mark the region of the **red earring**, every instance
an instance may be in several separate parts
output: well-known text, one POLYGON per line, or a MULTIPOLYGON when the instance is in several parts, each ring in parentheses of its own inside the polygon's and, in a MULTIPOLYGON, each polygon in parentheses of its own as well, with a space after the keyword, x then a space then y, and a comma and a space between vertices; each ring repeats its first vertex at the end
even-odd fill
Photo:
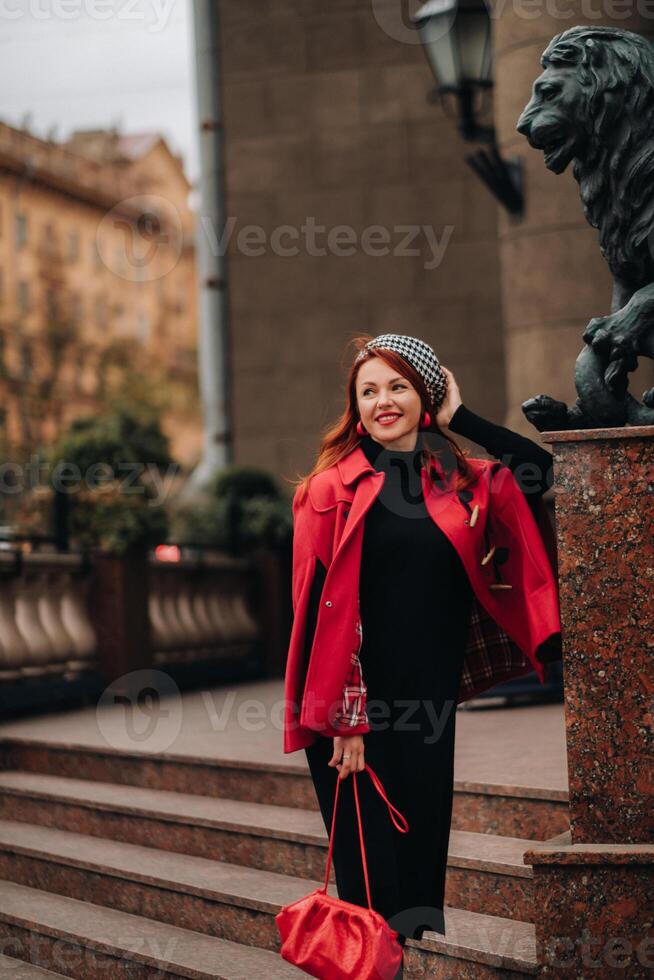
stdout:
POLYGON ((431 417, 429 412, 425 411, 421 419, 420 426, 421 429, 428 429, 431 425, 431 417))
POLYGON ((360 419, 357 423, 356 428, 357 433, 361 436, 363 436, 366 434, 367 430, 364 428, 361 420, 360 419))

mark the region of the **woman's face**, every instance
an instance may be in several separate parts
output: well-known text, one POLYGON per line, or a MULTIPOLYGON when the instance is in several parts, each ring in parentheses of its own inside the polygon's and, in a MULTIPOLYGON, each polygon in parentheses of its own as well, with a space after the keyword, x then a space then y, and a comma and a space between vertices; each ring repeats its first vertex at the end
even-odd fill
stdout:
POLYGON ((363 426, 374 439, 388 447, 408 451, 414 448, 422 410, 420 397, 409 381, 379 357, 374 357, 364 362, 356 377, 357 405, 363 426))

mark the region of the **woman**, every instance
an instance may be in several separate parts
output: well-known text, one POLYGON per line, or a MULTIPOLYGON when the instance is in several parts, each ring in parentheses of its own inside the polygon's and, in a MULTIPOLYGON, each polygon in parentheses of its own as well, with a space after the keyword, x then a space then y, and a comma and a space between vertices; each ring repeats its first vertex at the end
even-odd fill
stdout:
MULTIPOLYGON (((420 938, 424 929, 445 933, 443 903, 452 807, 456 703, 499 682, 535 670, 544 681, 543 662, 559 657, 560 624, 554 560, 542 495, 551 484, 551 455, 530 440, 480 418, 463 406, 454 375, 440 364, 432 348, 418 338, 387 334, 356 339, 357 354, 347 383, 347 406, 340 420, 325 434, 315 469, 299 484, 294 500, 293 628, 286 673, 285 752, 304 747, 326 829, 331 827, 336 781, 372 765, 392 802, 408 819, 410 831, 402 835, 393 828, 386 806, 365 775, 358 782, 373 905, 404 937, 420 938), (463 453, 447 433, 448 429, 473 439, 509 464, 474 459, 463 453)), ((341 789, 333 856, 338 893, 342 899, 367 907, 350 779, 341 789)))

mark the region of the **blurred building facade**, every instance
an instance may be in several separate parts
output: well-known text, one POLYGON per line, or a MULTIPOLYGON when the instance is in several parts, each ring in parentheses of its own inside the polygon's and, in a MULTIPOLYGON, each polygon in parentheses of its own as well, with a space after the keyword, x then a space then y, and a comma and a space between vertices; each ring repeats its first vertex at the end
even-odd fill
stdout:
MULTIPOLYGON (((344 0, 327 5, 286 0, 264 5, 248 0, 223 0, 221 7, 220 69, 224 113, 226 210, 236 223, 228 246, 231 340, 233 353, 235 452, 239 462, 258 462, 290 477, 307 470, 315 457, 321 430, 343 410, 344 346, 355 333, 404 332, 425 338, 455 375, 467 406, 532 438, 540 439, 519 408, 524 399, 543 392, 574 403, 574 364, 587 320, 610 309, 611 278, 598 250, 596 232, 585 222, 572 172, 555 177, 514 128, 540 70, 539 57, 552 36, 578 23, 612 23, 577 0, 562 6, 491 3, 495 85, 480 113, 480 123, 494 124, 504 157, 519 157, 524 167, 526 210, 517 218, 503 211, 463 159, 474 148, 459 137, 456 120, 425 99, 434 82, 422 50, 395 0, 377 0, 373 5, 344 0), (380 225, 387 238, 387 254, 366 254, 363 233, 380 225), (258 226, 264 246, 252 255, 237 232, 248 225, 258 226), (336 234, 345 225, 342 241, 353 243, 348 255, 327 246, 328 233, 336 234), (313 252, 303 226, 310 222, 325 229, 314 240, 324 253, 313 252), (437 262, 423 229, 426 224, 440 247, 437 262), (405 226, 419 229, 403 251, 405 226)), ((653 21, 623 10, 613 25, 648 33, 653 21)), ((632 377, 631 388, 638 397, 653 381, 650 363, 632 377)))
POLYGON ((197 391, 197 296, 193 214, 188 205, 189 187, 181 162, 157 133, 122 135, 114 130, 77 131, 64 144, 38 138, 28 132, 0 123, 0 422, 4 443, 31 448, 52 442, 77 416, 93 414, 124 391, 152 398, 162 406, 162 423, 171 440, 172 455, 190 465, 199 453, 201 427, 197 391))

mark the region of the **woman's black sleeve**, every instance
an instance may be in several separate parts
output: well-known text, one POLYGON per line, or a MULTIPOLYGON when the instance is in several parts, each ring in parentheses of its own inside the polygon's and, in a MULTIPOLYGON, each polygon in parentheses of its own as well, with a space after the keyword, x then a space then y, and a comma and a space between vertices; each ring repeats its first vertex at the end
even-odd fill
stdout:
POLYGON ((473 412, 462 404, 457 408, 449 423, 450 430, 467 438, 481 446, 494 457, 507 465, 513 474, 528 502, 543 495, 553 484, 553 455, 533 441, 507 428, 489 421, 473 412))

